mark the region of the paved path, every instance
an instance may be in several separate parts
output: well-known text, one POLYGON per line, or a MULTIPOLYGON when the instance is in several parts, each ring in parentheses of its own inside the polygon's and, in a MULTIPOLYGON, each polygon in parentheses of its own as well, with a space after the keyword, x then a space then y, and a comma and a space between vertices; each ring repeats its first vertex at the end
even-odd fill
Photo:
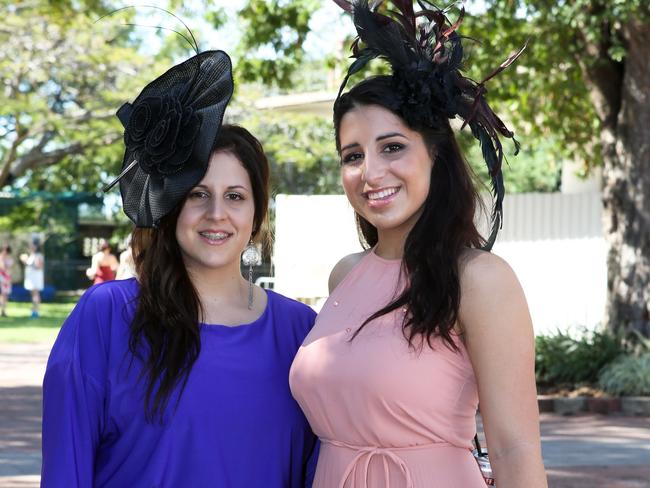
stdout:
POLYGON ((44 345, 0 344, 0 488, 30 488, 39 486, 41 457, 40 446, 41 383, 50 348, 49 344, 44 345))
POLYGON ((650 488, 650 418, 589 415, 570 417, 563 417, 551 414, 543 414, 541 419, 542 433, 542 449, 550 488, 650 488))
MULTIPOLYGON (((570 417, 563 417, 551 414, 542 414, 542 430, 543 454, 551 488, 650 488, 650 418, 639 418, 589 415, 570 417)), ((0 488, 32 488, 38 486, 40 467, 40 433, 41 383, 45 364, 49 350, 49 345, 0 345, 0 488)))

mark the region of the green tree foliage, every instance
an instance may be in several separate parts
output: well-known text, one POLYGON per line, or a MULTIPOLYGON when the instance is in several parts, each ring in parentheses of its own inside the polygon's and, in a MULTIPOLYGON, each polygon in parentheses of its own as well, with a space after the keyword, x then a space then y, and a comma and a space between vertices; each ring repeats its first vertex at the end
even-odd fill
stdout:
POLYGON ((303 44, 309 31, 309 22, 311 15, 320 5, 320 0, 294 0, 290 1, 272 0, 249 0, 239 14, 244 29, 240 46, 240 60, 237 70, 238 76, 247 81, 260 80, 267 84, 276 84, 282 88, 291 85, 292 74, 300 68, 305 56, 303 44))
POLYGON ((99 2, 75 3, 77 10, 64 2, 58 2, 53 6, 43 2, 27 2, 6 8, 0 30, 0 78, 3 84, 0 94, 0 186, 12 185, 29 190, 89 190, 96 191, 120 166, 122 129, 115 115, 116 108, 129 99, 151 74, 162 69, 155 60, 138 54, 139 41, 132 29, 122 25, 133 19, 133 13, 126 11, 93 24, 104 9, 99 2))
POLYGON ((13 231, 19 230, 25 233, 45 234, 45 241, 52 235, 57 234, 62 234, 69 235, 74 230, 75 216, 70 216, 70 206, 66 206, 59 201, 49 198, 33 198, 20 205, 14 205, 9 212, 0 216, 0 229, 13 231))
POLYGON ((543 0, 486 0, 486 14, 468 16, 463 24, 464 35, 481 40, 480 44, 465 43, 471 53, 467 72, 479 82, 511 52, 528 42, 527 50, 512 69, 488 82, 489 98, 498 100, 520 134, 524 147, 536 145, 551 138, 554 144, 546 148, 558 156, 582 161, 586 169, 602 163, 600 134, 602 126, 602 117, 595 103, 593 85, 597 81, 590 70, 609 61, 620 63, 626 55, 621 27, 629 18, 638 16, 642 20, 647 14, 647 2, 620 0, 607 2, 596 0, 555 1, 543 0), (596 52, 595 44, 607 45, 602 52, 596 52))
MULTIPOLYGON (((506 155, 503 168, 504 182, 507 193, 544 192, 559 191, 561 176, 561 161, 557 158, 556 149, 553 142, 541 140, 534 144, 523 144, 518 155, 514 156, 514 145, 509 140, 504 143, 504 151, 506 155)), ((487 167, 481 153, 481 149, 469 132, 464 130, 459 136, 459 142, 468 161, 479 181, 486 185, 480 190, 489 192, 488 184, 490 180, 487 167)), ((517 138, 527 142, 529 136, 520 136, 517 138)))
MULTIPOLYGON (((98 0, 72 1, 60 0, 49 2, 2 2, 3 21, 0 27, 0 81, 0 188, 12 190, 11 195, 25 198, 0 212, 0 229, 16 235, 37 232, 44 236, 48 250, 64 248, 76 239, 76 204, 63 205, 58 199, 61 192, 97 192, 118 173, 122 160, 122 127, 115 114, 117 108, 134 97, 146 82, 169 67, 173 56, 185 54, 191 49, 183 39, 167 30, 156 31, 124 24, 138 22, 135 10, 122 11, 96 22, 100 17, 112 11, 110 6, 98 0), (140 53, 144 35, 160 41, 161 48, 154 57, 140 53)), ((121 234, 130 229, 119 209, 115 209, 121 234)))
POLYGON ((333 131, 330 120, 324 118, 307 114, 291 113, 256 112, 243 117, 239 122, 261 140, 271 167, 271 186, 275 194, 334 194, 341 193, 339 181, 339 160, 336 153, 333 131))

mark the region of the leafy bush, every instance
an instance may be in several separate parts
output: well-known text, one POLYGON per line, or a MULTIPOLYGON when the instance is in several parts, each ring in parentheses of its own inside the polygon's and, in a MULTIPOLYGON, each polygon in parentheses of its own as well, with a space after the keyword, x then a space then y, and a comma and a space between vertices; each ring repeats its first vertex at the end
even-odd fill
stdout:
POLYGON ((635 396, 650 395, 650 351, 637 356, 633 355, 623 356, 614 362, 606 366, 600 374, 599 385, 604 391, 613 395, 622 395, 635 396))
POLYGON ((601 370, 625 352, 621 338, 607 331, 586 331, 578 338, 574 337, 566 332, 558 330, 554 335, 536 337, 536 379, 539 384, 546 385, 574 387, 580 385, 597 383, 601 370))
POLYGON ((636 355, 641 355, 645 353, 650 353, 650 337, 644 337, 641 333, 637 331, 633 331, 631 335, 628 340, 629 344, 629 348, 632 353, 636 355))

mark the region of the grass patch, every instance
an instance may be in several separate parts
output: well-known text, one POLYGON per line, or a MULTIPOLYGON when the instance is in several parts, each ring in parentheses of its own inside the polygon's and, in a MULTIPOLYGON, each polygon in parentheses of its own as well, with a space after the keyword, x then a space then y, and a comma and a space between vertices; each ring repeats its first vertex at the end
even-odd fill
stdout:
POLYGON ((0 343, 52 343, 57 335, 61 326, 76 304, 76 300, 69 303, 41 303, 39 318, 30 318, 31 310, 31 303, 25 303, 9 302, 7 309, 7 317, 0 317, 0 343))

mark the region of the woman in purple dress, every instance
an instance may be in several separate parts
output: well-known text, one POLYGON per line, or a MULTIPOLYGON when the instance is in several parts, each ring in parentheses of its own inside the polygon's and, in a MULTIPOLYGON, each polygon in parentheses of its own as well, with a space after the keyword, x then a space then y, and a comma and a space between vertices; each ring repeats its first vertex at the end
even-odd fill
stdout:
POLYGON ((260 143, 242 127, 222 125, 223 114, 233 91, 229 56, 219 51, 206 51, 176 66, 145 87, 133 104, 125 104, 117 113, 125 128, 125 156, 119 181, 125 212, 136 225, 132 242, 137 278, 94 285, 83 296, 63 326, 50 355, 44 381, 42 487, 230 487, 237 488, 310 486, 316 439, 289 390, 288 373, 294 355, 313 324, 315 313, 307 306, 253 285, 240 272, 240 255, 247 266, 260 257, 255 243, 262 243, 267 212, 269 167, 260 143))

